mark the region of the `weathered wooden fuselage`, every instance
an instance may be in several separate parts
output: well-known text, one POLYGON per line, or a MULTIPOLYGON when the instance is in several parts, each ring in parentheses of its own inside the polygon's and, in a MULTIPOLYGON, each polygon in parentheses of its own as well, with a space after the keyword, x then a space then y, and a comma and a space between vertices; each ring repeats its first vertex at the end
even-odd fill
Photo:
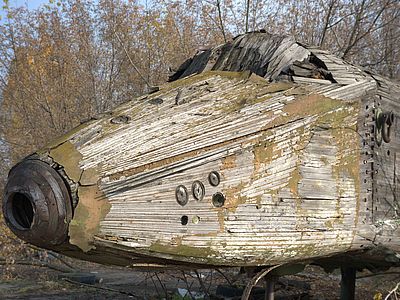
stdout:
POLYGON ((29 228, 20 228, 12 216, 12 198, 22 192, 30 202, 29 187, 18 192, 16 175, 24 166, 24 161, 12 170, 5 199, 11 209, 4 209, 7 222, 15 233, 33 243, 72 256, 109 264, 130 265, 152 264, 169 265, 259 266, 286 263, 332 260, 338 255, 372 261, 378 265, 389 266, 399 264, 400 236, 399 198, 400 194, 400 86, 347 63, 324 51, 299 44, 290 38, 254 33, 238 37, 232 43, 200 53, 186 63, 160 91, 142 96, 120 106, 110 113, 95 118, 48 145, 27 159, 50 165, 60 176, 67 187, 71 209, 63 215, 64 226, 59 228, 61 235, 53 240, 44 236, 38 240, 27 232, 39 226, 51 228, 50 220, 38 220, 35 212, 29 228), (382 139, 382 131, 391 137, 389 143, 382 139), (391 125, 382 116, 391 114, 391 125))

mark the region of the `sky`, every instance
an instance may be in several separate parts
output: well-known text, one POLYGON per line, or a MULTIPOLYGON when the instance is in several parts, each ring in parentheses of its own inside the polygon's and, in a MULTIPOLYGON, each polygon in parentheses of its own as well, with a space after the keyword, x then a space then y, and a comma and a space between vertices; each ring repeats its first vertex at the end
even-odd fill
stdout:
MULTIPOLYGON (((41 4, 48 3, 48 0, 9 0, 9 6, 12 7, 17 7, 24 6, 28 8, 29 9, 34 9, 38 8, 41 4)), ((3 8, 2 9, 4 1, 2 0, 0 0, 1 5, 0 6, 0 14, 1 18, 0 22, 1 24, 4 20, 6 16, 6 14, 3 8)))
POLYGON ((30 9, 34 9, 41 5, 42 4, 48 2, 47 0, 9 0, 9 5, 13 7, 26 6, 30 9))

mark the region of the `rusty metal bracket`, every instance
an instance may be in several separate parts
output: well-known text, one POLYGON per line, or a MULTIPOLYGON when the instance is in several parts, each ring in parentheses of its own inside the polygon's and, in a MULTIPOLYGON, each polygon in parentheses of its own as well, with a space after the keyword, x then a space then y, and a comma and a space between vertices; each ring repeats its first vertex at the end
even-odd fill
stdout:
POLYGON ((376 112, 376 127, 375 136, 377 145, 380 146, 382 143, 382 139, 385 143, 389 143, 391 140, 391 129, 392 125, 394 122, 394 116, 393 112, 383 112, 379 107, 376 112))

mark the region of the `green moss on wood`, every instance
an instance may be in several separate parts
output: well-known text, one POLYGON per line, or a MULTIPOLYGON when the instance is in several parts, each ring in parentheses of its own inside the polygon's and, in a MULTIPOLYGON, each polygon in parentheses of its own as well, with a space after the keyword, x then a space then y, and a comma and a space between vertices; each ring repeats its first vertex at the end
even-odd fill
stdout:
POLYGON ((149 252, 155 252, 163 254, 168 254, 172 255, 176 257, 193 258, 200 259, 202 263, 213 264, 222 264, 218 258, 219 257, 218 253, 211 249, 211 246, 205 247, 199 247, 184 245, 180 242, 176 245, 169 245, 164 243, 156 242, 149 247, 149 252))

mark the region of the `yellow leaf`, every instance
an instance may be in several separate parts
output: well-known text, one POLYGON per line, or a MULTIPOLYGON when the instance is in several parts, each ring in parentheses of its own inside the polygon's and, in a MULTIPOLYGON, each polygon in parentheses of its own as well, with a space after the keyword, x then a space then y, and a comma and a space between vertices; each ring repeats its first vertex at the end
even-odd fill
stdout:
POLYGON ((28 63, 29 65, 33 65, 34 64, 34 60, 33 56, 30 56, 29 54, 28 59, 28 63))

